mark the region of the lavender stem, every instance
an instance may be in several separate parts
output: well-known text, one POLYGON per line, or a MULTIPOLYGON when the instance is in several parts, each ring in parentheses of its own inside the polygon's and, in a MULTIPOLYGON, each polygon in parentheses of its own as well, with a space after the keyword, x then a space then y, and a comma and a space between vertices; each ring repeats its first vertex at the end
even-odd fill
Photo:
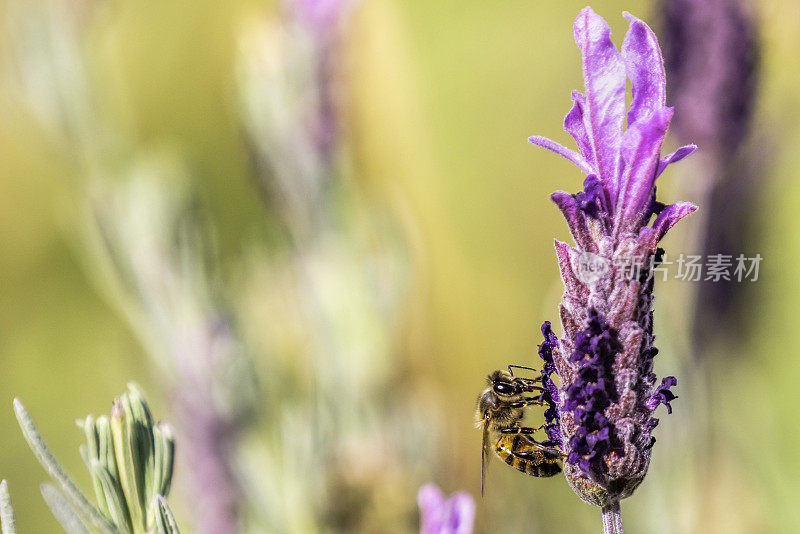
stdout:
POLYGON ((621 516, 621 507, 619 501, 615 500, 610 503, 602 507, 602 517, 604 534, 623 534, 623 528, 621 516))

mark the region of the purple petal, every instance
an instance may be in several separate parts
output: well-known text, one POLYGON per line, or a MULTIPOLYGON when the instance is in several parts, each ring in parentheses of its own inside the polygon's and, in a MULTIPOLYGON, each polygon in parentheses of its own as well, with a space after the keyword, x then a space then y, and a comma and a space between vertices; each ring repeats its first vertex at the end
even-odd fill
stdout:
POLYGON ((464 492, 457 492, 452 495, 448 501, 449 511, 449 516, 447 522, 446 534, 472 534, 473 530, 475 513, 475 503, 472 497, 468 494, 464 492))
POLYGON ((581 459, 580 455, 578 453, 574 452, 570 452, 568 456, 566 461, 571 464, 577 464, 581 459))
POLYGON ((674 152, 664 157, 660 160, 656 174, 656 177, 660 176, 668 166, 681 160, 694 152, 697 148, 697 146, 691 143, 690 145, 686 145, 679 148, 674 152))
POLYGON ((605 192, 600 182, 595 174, 591 174, 586 177, 583 184, 584 190, 575 194, 575 199, 578 203, 580 210, 588 216, 594 219, 599 219, 604 203, 605 192))
POLYGON ((623 44, 621 54, 626 68, 626 72, 632 83, 632 100, 628 117, 628 128, 641 121, 645 121, 657 111, 665 107, 666 97, 666 85, 662 55, 656 37, 650 28, 642 21, 627 12, 622 13, 631 23, 623 44))
POLYGON ((633 220, 642 209, 650 200, 659 158, 661 146, 673 112, 672 108, 664 108, 655 112, 649 121, 636 123, 625 132, 621 149, 621 155, 625 166, 619 184, 619 189, 616 199, 617 210, 615 214, 619 226, 633 220))
POLYGON ((426 484, 421 487, 418 493, 417 500, 420 512, 421 534, 440 534, 444 521, 444 496, 437 486, 430 484, 426 484))
POLYGON ((592 447, 599 442, 603 441, 607 441, 609 438, 609 427, 605 427, 597 432, 592 433, 587 436, 587 443, 592 447))
POLYGON ((672 413, 670 402, 678 397, 671 392, 670 388, 677 385, 677 379, 673 376, 668 376, 663 379, 660 386, 656 390, 652 396, 645 403, 649 409, 654 410, 661 404, 664 404, 667 408, 668 414, 672 413))
POLYGON ((588 118, 586 122, 600 179, 611 193, 614 198, 616 189, 615 183, 625 110, 625 88, 626 78, 624 65, 616 48, 610 38, 610 29, 604 20, 589 7, 585 7, 574 21, 574 35, 575 41, 583 56, 583 73, 587 105, 584 111, 588 118))
POLYGON ((587 174, 592 174, 592 169, 591 168, 581 155, 572 150, 567 148, 562 145, 542 136, 532 136, 527 140, 533 144, 552 151, 562 156, 578 166, 581 170, 587 174))
POLYGON ((450 498, 446 499, 438 487, 432 484, 426 484, 420 488, 417 498, 420 514, 420 534, 472 534, 474 524, 475 504, 471 496, 464 492, 456 492, 450 498))
POLYGON ((698 207, 693 204, 688 202, 677 202, 667 206, 656 218, 653 224, 652 244, 652 248, 655 248, 656 243, 662 239, 669 229, 685 216, 695 211, 698 207))
POLYGON ((596 167, 596 163, 586 123, 587 117, 584 111, 586 108, 586 97, 578 91, 572 91, 573 106, 564 118, 564 128, 575 140, 584 159, 590 167, 596 167))

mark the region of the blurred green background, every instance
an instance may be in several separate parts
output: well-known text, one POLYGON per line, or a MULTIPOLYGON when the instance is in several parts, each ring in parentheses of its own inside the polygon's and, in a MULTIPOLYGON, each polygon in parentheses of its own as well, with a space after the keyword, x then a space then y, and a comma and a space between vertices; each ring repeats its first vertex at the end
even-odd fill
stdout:
MULTIPOLYGON (((535 366, 540 323, 557 318, 560 284, 552 246, 553 237, 568 241, 567 227, 547 196, 556 189, 576 190, 583 177, 569 163, 528 145, 527 136, 542 133, 568 145, 560 126, 572 89, 581 88, 579 55, 572 41, 571 23, 583 2, 362 0, 346 31, 345 81, 348 87, 345 127, 359 188, 382 202, 402 224, 412 268, 395 357, 407 380, 421 388, 444 420, 429 430, 442 445, 425 468, 425 477, 449 492, 463 488, 478 498, 480 433, 472 427, 474 403, 488 371, 513 363, 535 366)), ((675 414, 661 417, 650 475, 635 496, 622 504, 630 532, 800 532, 800 429, 797 412, 800 360, 795 343, 800 306, 797 289, 800 255, 796 215, 800 199, 800 94, 796 87, 800 4, 765 0, 756 3, 763 55, 753 143, 770 156, 758 186, 760 196, 741 208, 753 222, 742 252, 764 256, 760 278, 750 286, 740 309, 744 327, 726 334, 695 364, 687 326, 692 288, 677 279, 657 284, 656 327, 662 349, 655 371, 680 377, 675 414)), ((80 166, 71 147, 40 122, 9 83, 0 84, 0 395, 0 476, 8 478, 21 532, 57 532, 37 490, 46 477, 20 436, 11 408, 12 397, 22 398, 58 457, 79 481, 89 483, 76 448, 82 438, 72 421, 89 413, 104 413, 129 379, 137 380, 149 394, 156 414, 168 419, 170 406, 136 336, 96 283, 80 237, 84 206, 80 166)), ((188 162, 191 180, 215 230, 224 280, 234 286, 245 254, 254 242, 268 246, 274 238, 274 220, 258 199, 237 114, 235 63, 238 34, 249 19, 271 18, 274 6, 252 1, 168 0, 145 2, 104 1, 85 30, 90 68, 102 111, 139 146, 169 145, 188 162)), ((478 532, 598 532, 600 513, 576 499, 562 479, 531 480, 493 461, 484 502, 478 499, 478 532)), ((655 7, 647 1, 602 1, 592 7, 608 20, 618 45, 628 25, 619 14, 626 9, 649 22, 655 7)), ((665 174, 660 192, 667 201, 692 200, 689 183, 703 179, 690 159, 665 174)), ((699 225, 691 216, 674 230, 664 248, 689 252, 699 225)), ((13 77, 8 37, 17 32, 2 8, 3 80, 13 77)), ((191 513, 177 492, 172 499, 179 516, 191 513)), ((404 531, 388 524, 384 532, 404 531)))

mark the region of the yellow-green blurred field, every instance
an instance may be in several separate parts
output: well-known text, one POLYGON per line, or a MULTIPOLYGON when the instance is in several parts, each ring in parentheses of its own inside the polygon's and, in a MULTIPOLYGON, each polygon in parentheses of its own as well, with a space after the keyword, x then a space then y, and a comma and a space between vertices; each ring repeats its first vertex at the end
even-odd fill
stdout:
MULTIPOLYGON (((536 366, 541 321, 556 321, 560 282, 551 241, 569 239, 567 228, 548 195, 556 189, 577 190, 583 177, 567 162, 528 145, 527 136, 542 133, 567 144, 561 125, 571 90, 581 88, 579 55, 572 41, 571 21, 585 2, 453 0, 361 0, 346 31, 345 64, 347 147, 357 190, 399 221, 409 265, 392 355, 405 383, 424 400, 417 408, 441 415, 431 431, 431 441, 441 444, 412 477, 439 484, 447 493, 463 488, 478 498, 477 532, 599 532, 599 513, 577 500, 563 479, 529 479, 493 461, 484 501, 480 501, 480 432, 473 427, 474 402, 488 372, 511 363, 536 366)), ((735 343, 716 342, 698 365, 690 350, 689 305, 692 288, 676 279, 657 285, 656 330, 662 350, 655 371, 680 377, 673 415, 662 414, 649 478, 622 509, 629 532, 786 533, 800 531, 800 428, 798 416, 800 357, 796 341, 800 310, 800 242, 797 215, 800 195, 800 95, 796 82, 800 27, 798 2, 756 1, 762 48, 760 89, 751 140, 767 160, 752 204, 740 207, 753 223, 742 252, 763 255, 762 272, 741 303, 735 343)), ((23 399, 55 453, 81 484, 90 484, 77 450, 82 437, 73 420, 89 413, 103 413, 131 379, 147 390, 156 415, 169 420, 171 405, 141 343, 101 283, 82 235, 86 214, 80 155, 29 108, 14 84, 13 39, 26 29, 10 26, 5 0, 0 5, 0 329, 0 477, 8 479, 21 533, 59 532, 37 490, 46 477, 20 435, 11 406, 12 397, 23 399)), ((185 163, 190 182, 215 233, 222 283, 237 289, 254 245, 268 249, 275 240, 275 216, 259 201, 237 112, 235 61, 240 33, 251 21, 272 18, 275 6, 249 0, 240 2, 111 0, 100 2, 82 36, 101 114, 137 147, 174 150, 185 163)), ((627 28, 622 9, 650 21, 655 7, 639 1, 597 1, 592 7, 609 21, 618 44, 627 28)), ((690 158, 664 175, 659 193, 669 201, 691 199, 692 182, 704 179, 690 158)), ((690 217, 675 228, 665 248, 690 247, 700 218, 690 217)), ((181 518, 192 517, 178 484, 170 500, 181 518)), ((376 523, 370 532, 404 532, 413 527, 376 523)), ((269 375, 269 354, 256 352, 256 365, 269 375)), ((265 329, 275 319, 264 314, 265 329)), ((413 491, 404 496, 413 508, 413 491)))

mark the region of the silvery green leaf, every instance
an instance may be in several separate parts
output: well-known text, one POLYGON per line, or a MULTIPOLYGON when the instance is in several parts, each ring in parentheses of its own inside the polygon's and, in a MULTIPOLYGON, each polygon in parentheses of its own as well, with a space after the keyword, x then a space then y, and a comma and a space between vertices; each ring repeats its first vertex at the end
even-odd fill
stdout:
POLYGON ((0 526, 2 530, 2 534, 16 534, 16 524, 14 512, 10 499, 7 482, 5 479, 0 482, 0 526))
POLYGON ((145 428, 152 428, 154 425, 154 420, 145 399, 145 396, 141 388, 135 382, 130 382, 127 384, 128 390, 127 395, 131 402, 131 407, 133 411, 134 420, 138 422, 145 428))
POLYGON ((93 479, 97 480, 102 492, 102 500, 105 504, 110 518, 122 534, 129 534, 132 530, 131 521, 125 499, 121 489, 105 468, 96 460, 92 460, 90 469, 93 479))
POLYGON ((88 470, 90 467, 90 463, 91 459, 89 456, 88 450, 87 446, 82 444, 83 445, 79 445, 79 453, 84 463, 88 470))
POLYGON ((168 495, 170 488, 173 471, 175 444, 171 427, 165 423, 159 423, 154 427, 155 457, 154 463, 155 467, 156 478, 154 489, 156 493, 164 496, 168 495))
POLYGON ((33 421, 19 399, 14 399, 13 404, 16 415, 24 437, 40 463, 50 475, 61 487, 72 505, 101 532, 114 534, 118 531, 106 518, 81 492, 49 450, 41 436, 38 432, 33 421))
POLYGON ((137 467, 133 454, 131 445, 130 410, 125 407, 126 399, 124 394, 120 399, 116 400, 112 408, 110 423, 119 475, 119 482, 127 503, 132 525, 135 530, 145 530, 142 500, 142 495, 137 479, 136 471, 137 467))
POLYGON ((72 506, 56 488, 48 484, 42 484, 40 488, 43 498, 56 519, 65 531, 69 534, 89 534, 89 530, 81 519, 79 515, 72 506))
POLYGON ((171 510, 165 498, 161 495, 157 495, 153 503, 153 505, 157 508, 156 519, 156 534, 179 534, 179 529, 171 510))
POLYGON ((89 415, 83 420, 78 422, 80 427, 83 429, 86 439, 87 453, 91 459, 98 459, 98 450, 99 440, 94 416, 89 415))
POLYGON ((90 415, 84 419, 77 421, 79 427, 83 428, 86 439, 86 444, 79 447, 79 451, 88 471, 90 472, 97 502, 98 507, 105 516, 112 517, 111 513, 105 498, 105 493, 101 481, 95 473, 92 464, 97 462, 99 458, 99 438, 95 418, 90 415))
MULTIPOLYGON (((143 512, 145 512, 145 507, 155 493, 154 439, 153 431, 154 421, 143 394, 141 390, 136 384, 131 382, 128 386, 128 392, 122 396, 129 431, 131 450, 135 470, 134 472, 137 490, 143 512)), ((144 513, 143 525, 149 523, 144 513)))
POLYGON ((98 437, 98 445, 99 455, 98 460, 105 466, 109 473, 115 480, 119 480, 119 477, 110 425, 108 416, 102 415, 97 418, 95 423, 98 437))
POLYGON ((85 445, 79 445, 79 452, 84 463, 91 476, 92 483, 97 503, 97 506, 106 517, 110 517, 110 513, 100 479, 93 472, 92 464, 98 461, 94 458, 90 457, 89 448, 85 445))

